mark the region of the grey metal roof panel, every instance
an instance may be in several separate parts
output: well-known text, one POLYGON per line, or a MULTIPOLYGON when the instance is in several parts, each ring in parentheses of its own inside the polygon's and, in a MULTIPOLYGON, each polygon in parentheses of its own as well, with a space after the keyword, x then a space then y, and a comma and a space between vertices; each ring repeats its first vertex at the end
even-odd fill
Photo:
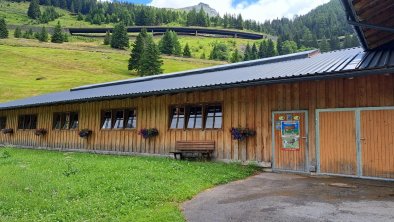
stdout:
POLYGON ((157 76, 140 78, 86 86, 75 88, 69 91, 54 93, 13 101, 6 103, 0 104, 0 109, 7 109, 34 106, 48 104, 68 103, 78 101, 86 101, 98 99, 155 94, 159 94, 169 92, 178 92, 186 89, 214 87, 258 81, 268 81, 274 79, 287 79, 291 77, 301 77, 311 75, 329 74, 343 71, 379 68, 379 64, 384 64, 384 67, 390 67, 394 66, 394 55, 393 51, 379 53, 373 52, 365 52, 360 48, 354 48, 337 51, 310 56, 313 51, 291 55, 275 57, 267 59, 195 70, 157 76))

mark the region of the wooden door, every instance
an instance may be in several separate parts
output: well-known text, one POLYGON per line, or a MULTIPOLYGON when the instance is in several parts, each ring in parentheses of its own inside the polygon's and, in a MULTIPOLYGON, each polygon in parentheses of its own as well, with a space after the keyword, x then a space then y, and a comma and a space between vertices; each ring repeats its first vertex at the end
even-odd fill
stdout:
POLYGON ((356 115, 355 111, 328 111, 324 112, 320 112, 318 119, 318 141, 319 153, 318 151, 320 166, 320 172, 323 173, 335 174, 352 175, 357 175, 357 152, 356 129, 356 115))
POLYGON ((361 130, 360 137, 362 172, 362 176, 386 178, 394 178, 394 110, 365 110, 360 112, 360 120, 361 122, 360 126, 361 130))
POLYGON ((302 111, 300 112, 274 112, 273 117, 273 139, 274 143, 273 150, 273 168, 277 170, 304 171, 307 171, 306 163, 307 163, 306 157, 307 153, 307 111, 302 111))

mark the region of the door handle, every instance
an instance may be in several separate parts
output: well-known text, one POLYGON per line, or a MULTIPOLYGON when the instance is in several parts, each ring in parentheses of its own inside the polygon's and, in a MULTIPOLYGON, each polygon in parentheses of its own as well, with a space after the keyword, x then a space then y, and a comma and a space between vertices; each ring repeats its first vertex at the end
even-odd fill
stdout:
POLYGON ((360 140, 367 140, 364 138, 360 138, 360 140))
POLYGON ((302 137, 302 139, 307 139, 307 137, 302 137))

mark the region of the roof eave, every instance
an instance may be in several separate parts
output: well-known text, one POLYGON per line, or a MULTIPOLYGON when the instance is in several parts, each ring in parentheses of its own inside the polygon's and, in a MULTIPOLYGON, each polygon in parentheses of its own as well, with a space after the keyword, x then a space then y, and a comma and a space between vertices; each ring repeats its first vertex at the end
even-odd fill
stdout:
POLYGON ((265 85, 283 83, 288 83, 306 81, 323 80, 327 79, 342 78, 346 77, 347 78, 369 75, 377 74, 394 73, 394 67, 380 67, 382 68, 365 69, 361 69, 349 70, 323 73, 315 73, 303 75, 287 76, 278 78, 255 80, 225 84, 211 85, 199 87, 186 88, 170 90, 154 91, 141 93, 131 94, 127 94, 103 97, 91 98, 47 103, 41 103, 30 105, 18 106, 4 107, 0 107, 0 110, 8 110, 26 108, 30 108, 42 106, 58 105, 75 103, 79 103, 99 101, 115 99, 121 99, 141 97, 155 96, 159 96, 161 95, 179 93, 197 91, 202 91, 220 89, 225 89, 243 87, 261 85, 265 85))

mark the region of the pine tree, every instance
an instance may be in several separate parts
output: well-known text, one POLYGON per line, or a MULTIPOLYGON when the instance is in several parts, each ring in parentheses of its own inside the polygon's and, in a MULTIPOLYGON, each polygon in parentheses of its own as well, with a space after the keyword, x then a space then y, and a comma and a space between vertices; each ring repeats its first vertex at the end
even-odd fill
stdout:
POLYGON ((103 44, 106 45, 110 45, 111 39, 111 35, 109 31, 107 31, 105 36, 104 39, 103 44))
POLYGON ((55 26, 54 31, 54 32, 51 38, 51 42, 56 43, 63 43, 64 41, 64 36, 60 23, 60 21, 57 22, 59 23, 55 26))
POLYGON ((48 42, 49 37, 48 34, 48 33, 45 27, 43 26, 40 33, 38 37, 38 40, 42 42, 48 42))
POLYGON ((164 64, 160 57, 160 52, 157 46, 154 42, 152 37, 151 36, 147 36, 145 44, 145 48, 141 58, 139 71, 138 72, 140 76, 147 76, 161 74, 164 70, 160 67, 164 64))
POLYGON ((183 50, 183 56, 186 57, 191 57, 191 53, 190 48, 187 42, 183 50))
POLYGON ((3 39, 8 38, 8 34, 9 34, 6 23, 4 18, 0 18, 0 39, 3 39))
POLYGON ((247 43, 244 54, 244 61, 252 60, 251 59, 251 48, 249 43, 247 43))
POLYGON ((266 58, 267 56, 267 47, 268 49, 267 40, 266 42, 265 40, 261 42, 259 46, 259 58, 266 58))
POLYGON ((181 56, 182 52, 181 45, 178 39, 178 37, 175 31, 174 33, 173 31, 172 36, 173 50, 173 54, 177 56, 181 56))
POLYGON ((251 50, 251 57, 250 55, 251 60, 254 60, 258 58, 258 52, 257 47, 255 43, 254 42, 251 50))
POLYGON ((276 56, 277 54, 273 40, 269 39, 267 45, 267 55, 266 53, 267 57, 269 57, 276 56))
POLYGON ((343 48, 349 48, 353 47, 352 42, 352 37, 349 35, 345 35, 343 46, 343 48))
POLYGON ((22 36, 22 32, 20 27, 19 26, 17 27, 16 28, 14 32, 14 37, 17 38, 21 38, 22 36))
POLYGON ((164 33, 164 34, 160 41, 159 42, 160 53, 165 54, 169 55, 173 54, 173 42, 172 31, 168 30, 164 33))
POLYGON ((235 49, 235 50, 232 55, 230 61, 231 63, 235 63, 240 61, 241 60, 238 49, 235 49))
POLYGON ((148 36, 147 31, 144 27, 138 35, 134 43, 133 42, 133 47, 131 51, 128 67, 128 70, 137 70, 138 72, 140 65, 140 60, 145 48, 145 44, 147 36, 148 36))
POLYGON ((27 14, 30 18, 35 19, 36 19, 40 18, 41 14, 40 8, 38 0, 31 0, 28 10, 27 14))
POLYGON ((340 40, 337 38, 339 37, 333 36, 330 38, 330 46, 331 50, 336 50, 340 49, 340 40))
POLYGON ((326 52, 330 51, 330 46, 325 36, 323 36, 323 38, 320 42, 319 47, 321 52, 326 52))
POLYGON ((286 54, 282 52, 282 44, 283 42, 282 37, 279 36, 277 40, 277 49, 278 55, 279 55, 286 54))
POLYGON ((122 23, 117 24, 114 28, 111 40, 111 47, 114 48, 121 49, 128 48, 129 46, 129 39, 126 27, 125 27, 124 23, 120 22, 122 23))
POLYGON ((32 28, 31 28, 23 34, 23 38, 29 39, 33 39, 34 38, 34 34, 32 28))

